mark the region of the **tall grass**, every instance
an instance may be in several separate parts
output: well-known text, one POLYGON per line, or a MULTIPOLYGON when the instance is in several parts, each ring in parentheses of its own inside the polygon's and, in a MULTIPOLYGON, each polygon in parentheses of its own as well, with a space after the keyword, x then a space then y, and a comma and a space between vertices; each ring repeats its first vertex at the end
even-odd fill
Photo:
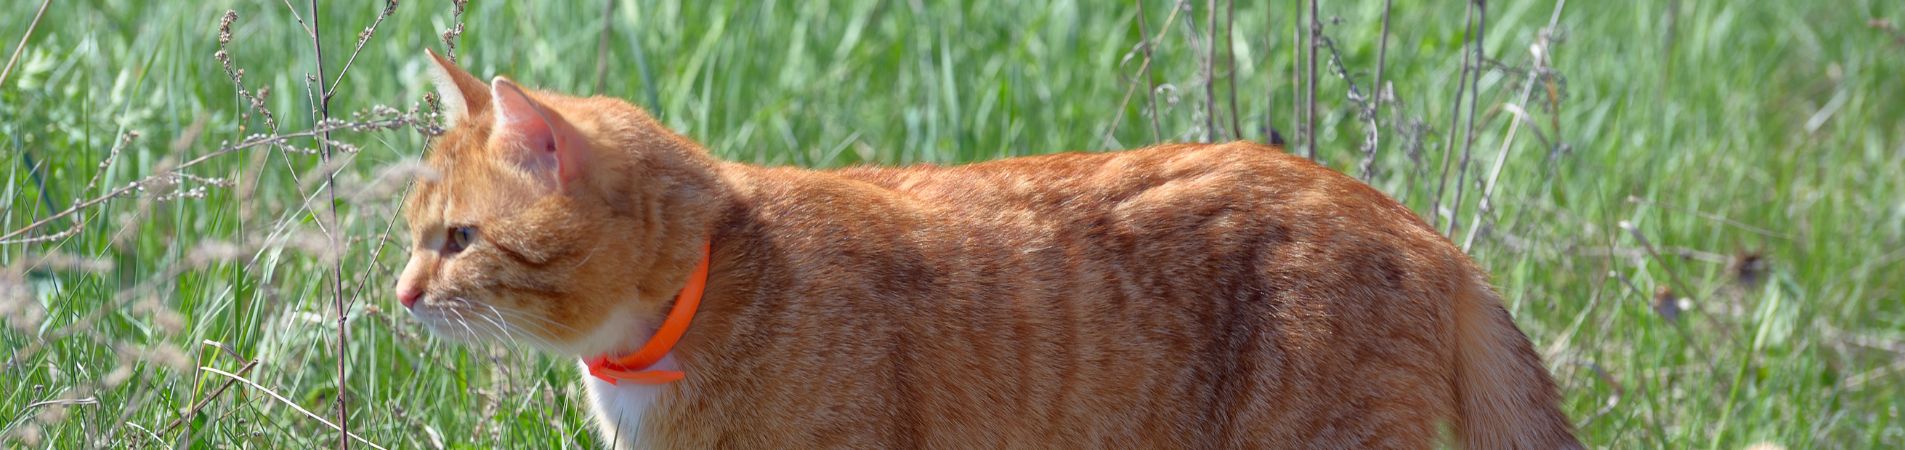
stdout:
POLYGON ((1489 2, 1484 9, 1458 3, 1149 1, 790 2, 637 0, 560 7, 531 2, 156 2, 103 0, 86 5, 56 2, 35 22, 39 1, 0 5, 0 41, 23 50, 0 86, 0 209, 0 349, 0 445, 28 447, 303 447, 339 445, 341 428, 378 447, 593 447, 572 362, 515 347, 450 345, 430 338, 387 299, 409 240, 394 212, 435 124, 421 50, 444 50, 479 75, 504 75, 542 89, 631 99, 728 160, 825 168, 857 164, 957 163, 1055 151, 1131 148, 1156 142, 1289 136, 1294 150, 1369 181, 1436 222, 1492 272, 1518 321, 1547 355, 1585 439, 1598 447, 1742 448, 1763 441, 1795 448, 1905 447, 1905 198, 1904 5, 1879 0, 1730 2, 1489 2))

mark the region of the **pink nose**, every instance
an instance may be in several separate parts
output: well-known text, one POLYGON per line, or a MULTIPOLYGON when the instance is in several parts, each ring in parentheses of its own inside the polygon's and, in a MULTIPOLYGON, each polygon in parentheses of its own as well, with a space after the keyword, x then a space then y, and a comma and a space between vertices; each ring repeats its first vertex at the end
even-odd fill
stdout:
POLYGON ((401 304, 407 308, 411 308, 423 293, 419 290, 412 288, 404 287, 406 288, 399 288, 397 292, 397 296, 401 304))

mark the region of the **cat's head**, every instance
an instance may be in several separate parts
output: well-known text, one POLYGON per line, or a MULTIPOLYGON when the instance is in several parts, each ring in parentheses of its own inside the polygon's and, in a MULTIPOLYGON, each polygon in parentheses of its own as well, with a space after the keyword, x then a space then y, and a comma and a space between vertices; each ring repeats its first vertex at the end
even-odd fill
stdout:
POLYGON ((556 352, 582 355, 618 351, 638 342, 661 316, 665 303, 684 282, 726 197, 715 174, 715 161, 692 142, 663 128, 637 107, 610 97, 577 98, 526 89, 500 76, 487 84, 435 53, 428 56, 445 116, 446 132, 435 140, 425 160, 436 176, 418 180, 403 209, 412 237, 410 257, 395 289, 398 300, 435 334, 462 340, 513 339, 556 352))

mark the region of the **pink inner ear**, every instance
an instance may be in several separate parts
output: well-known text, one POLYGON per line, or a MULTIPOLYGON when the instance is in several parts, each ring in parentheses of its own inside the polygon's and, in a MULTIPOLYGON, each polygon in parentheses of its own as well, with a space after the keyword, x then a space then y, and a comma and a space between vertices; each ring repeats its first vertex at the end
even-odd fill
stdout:
POLYGON ((515 156, 529 171, 552 175, 552 179, 563 185, 573 180, 577 174, 575 153, 581 151, 572 144, 579 144, 579 140, 563 139, 564 135, 571 134, 559 117, 539 104, 512 82, 499 77, 491 85, 496 124, 493 139, 502 139, 499 143, 522 152, 515 156))

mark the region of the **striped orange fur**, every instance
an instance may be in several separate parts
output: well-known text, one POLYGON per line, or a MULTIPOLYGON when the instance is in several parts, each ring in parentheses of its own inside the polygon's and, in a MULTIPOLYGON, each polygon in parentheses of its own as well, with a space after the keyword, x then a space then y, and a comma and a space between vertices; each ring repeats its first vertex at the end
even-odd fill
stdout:
POLYGON ((427 158, 440 177, 419 182, 404 212, 416 243, 397 290, 416 316, 439 334, 467 338, 512 336, 571 358, 627 352, 645 342, 712 238, 711 270, 698 316, 663 365, 687 377, 671 384, 611 386, 585 378, 604 439, 631 448, 1429 448, 1447 425, 1464 448, 1578 448, 1550 376, 1474 263, 1405 207, 1365 184, 1272 147, 1249 143, 1167 145, 1113 153, 1065 153, 956 166, 864 167, 828 171, 762 167, 720 161, 625 101, 525 90, 500 77, 487 84, 440 58, 433 58, 453 122, 427 158))

